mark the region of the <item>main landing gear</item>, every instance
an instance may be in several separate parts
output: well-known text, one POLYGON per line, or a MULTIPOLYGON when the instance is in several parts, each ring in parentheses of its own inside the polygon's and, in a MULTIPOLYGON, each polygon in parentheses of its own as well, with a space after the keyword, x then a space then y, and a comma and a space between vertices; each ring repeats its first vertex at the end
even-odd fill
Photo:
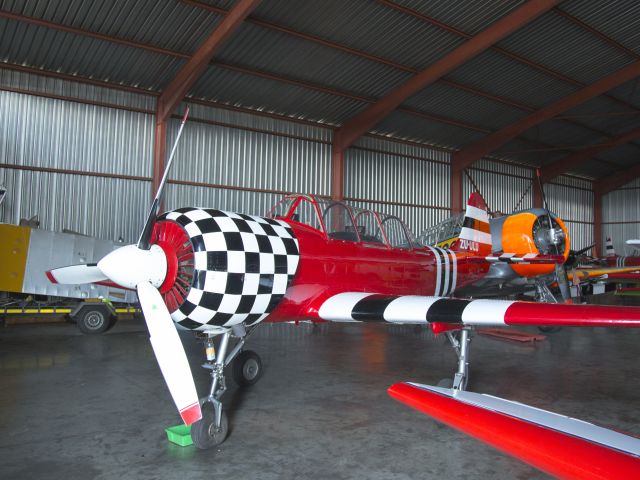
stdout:
POLYGON ((458 367, 453 379, 443 379, 438 384, 439 386, 456 390, 466 390, 469 379, 469 353, 471 338, 471 328, 464 328, 457 332, 446 332, 447 338, 457 355, 458 359, 458 367))
MULTIPOLYGON (((546 284, 543 281, 539 280, 536 283, 536 294, 535 298, 537 302, 554 303, 558 303, 558 301, 546 284)), ((539 326, 538 329, 540 332, 547 333, 554 333, 562 329, 561 327, 549 326, 539 326)))
POLYGON ((227 388, 224 372, 225 367, 232 363, 232 375, 238 386, 246 386, 255 384, 260 378, 263 372, 261 359, 255 352, 248 350, 242 350, 248 337, 255 327, 248 330, 243 323, 233 327, 222 334, 217 354, 215 350, 214 337, 218 334, 212 333, 206 333, 206 354, 207 360, 202 366, 211 371, 212 380, 209 395, 201 400, 202 410, 202 418, 192 425, 191 434, 194 445, 201 449, 207 449, 221 444, 226 438, 228 434, 228 420, 227 415, 220 400, 227 388), (229 353, 227 353, 231 337, 235 337, 240 340, 229 353))

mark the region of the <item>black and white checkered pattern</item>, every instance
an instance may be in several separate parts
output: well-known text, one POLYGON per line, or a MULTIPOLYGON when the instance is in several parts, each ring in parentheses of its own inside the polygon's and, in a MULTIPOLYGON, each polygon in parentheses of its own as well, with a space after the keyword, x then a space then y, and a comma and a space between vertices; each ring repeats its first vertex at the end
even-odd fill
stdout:
POLYGON ((296 272, 299 260, 299 246, 291 228, 283 221, 210 209, 184 208, 164 214, 161 218, 179 223, 188 234, 194 250, 194 275, 191 287, 183 304, 170 315, 181 326, 194 330, 206 330, 211 326, 230 326, 244 322, 251 325, 263 320, 275 307, 283 297, 289 284, 296 272))

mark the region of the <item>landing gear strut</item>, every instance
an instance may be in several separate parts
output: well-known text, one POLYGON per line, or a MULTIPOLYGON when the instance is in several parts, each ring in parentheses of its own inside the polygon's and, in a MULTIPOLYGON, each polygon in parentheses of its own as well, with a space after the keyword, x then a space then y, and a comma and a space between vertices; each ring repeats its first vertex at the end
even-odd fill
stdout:
MULTIPOLYGON (((558 303, 558 301, 545 283, 541 281, 536 281, 536 301, 540 302, 553 303, 558 303)), ((553 333, 561 330, 561 327, 547 326, 539 326, 538 330, 544 333, 553 333)))
POLYGON ((251 385, 257 382, 262 374, 262 363, 259 356, 253 350, 241 351, 249 335, 253 330, 247 331, 245 325, 241 324, 223 332, 217 354, 215 350, 214 339, 215 334, 207 333, 205 342, 207 360, 202 367, 211 370, 212 381, 208 397, 201 399, 202 409, 202 418, 192 425, 191 434, 194 445, 199 448, 206 449, 219 445, 225 440, 228 434, 228 419, 220 399, 227 389, 224 368, 234 361, 233 376, 239 386, 251 385), (227 353, 231 336, 239 338, 238 342, 231 351, 227 353))
POLYGON ((446 332, 446 335, 451 345, 454 349, 458 358, 458 367, 452 381, 449 379, 445 379, 438 383, 441 386, 451 388, 455 390, 466 390, 469 379, 469 349, 471 340, 470 329, 468 328, 464 328, 457 334, 450 332, 446 332))

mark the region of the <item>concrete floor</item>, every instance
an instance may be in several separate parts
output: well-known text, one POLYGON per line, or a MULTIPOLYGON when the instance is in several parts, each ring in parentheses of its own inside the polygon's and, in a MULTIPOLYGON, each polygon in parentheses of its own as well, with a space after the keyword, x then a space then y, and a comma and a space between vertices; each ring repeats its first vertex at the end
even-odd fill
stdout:
MULTIPOLYGON (((83 479, 231 478, 238 479, 406 479, 429 478, 465 479, 539 479, 548 477, 390 399, 385 389, 395 381, 412 380, 432 384, 454 372, 455 355, 443 340, 409 326, 367 325, 263 325, 249 343, 262 357, 266 372, 257 385, 240 391, 232 382, 224 400, 230 411, 231 433, 226 442, 210 452, 168 444, 163 429, 180 422, 151 351, 142 322, 125 320, 104 336, 84 336, 71 324, 0 326, 0 478, 83 479)), ((566 329, 535 345, 523 345, 476 336, 472 345, 472 390, 489 393, 640 434, 640 401, 638 349, 640 330, 566 329)), ((200 394, 209 386, 207 373, 198 367, 203 357, 202 346, 189 334, 183 336, 200 394)))

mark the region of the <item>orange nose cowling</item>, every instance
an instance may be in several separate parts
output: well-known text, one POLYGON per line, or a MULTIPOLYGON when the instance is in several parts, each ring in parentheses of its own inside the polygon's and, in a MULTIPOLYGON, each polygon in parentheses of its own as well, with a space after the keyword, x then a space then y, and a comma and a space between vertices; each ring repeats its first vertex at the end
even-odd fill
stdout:
MULTIPOLYGON (((525 212, 507 217, 502 228, 502 245, 504 253, 514 253, 518 254, 535 253, 540 253, 533 240, 533 226, 538 217, 534 214, 529 212, 525 212)), ((526 277, 532 277, 552 273, 556 266, 552 264, 513 264, 512 267, 515 272, 521 276, 526 277)), ((563 254, 565 260, 568 257, 570 246, 568 233, 565 224, 560 218, 554 217, 564 232, 567 240, 563 254)))

